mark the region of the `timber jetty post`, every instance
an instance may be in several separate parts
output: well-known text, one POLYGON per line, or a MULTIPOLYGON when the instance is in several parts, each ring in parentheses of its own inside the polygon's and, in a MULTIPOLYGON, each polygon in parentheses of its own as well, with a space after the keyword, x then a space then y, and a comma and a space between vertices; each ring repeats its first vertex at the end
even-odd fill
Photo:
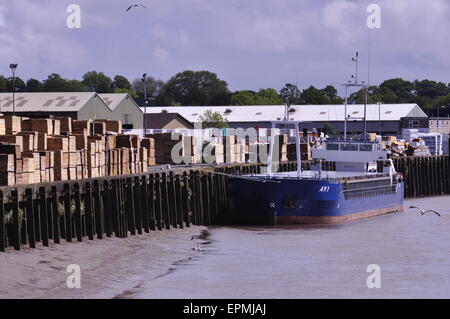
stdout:
MULTIPOLYGON (((38 245, 49 246, 66 242, 91 240, 112 237, 124 238, 128 236, 196 225, 210 226, 226 223, 230 210, 228 188, 229 174, 256 174, 261 172, 262 164, 224 164, 226 165, 179 167, 168 169, 158 168, 148 172, 138 174, 95 178, 80 180, 0 187, 0 251, 11 249, 20 250, 25 247, 34 248, 38 245)), ((393 159, 396 170, 404 176, 406 198, 446 195, 450 195, 450 163, 449 156, 429 156, 425 157, 401 157, 393 159)), ((279 166, 279 171, 296 171, 296 162, 282 162, 279 166)), ((323 163, 323 170, 334 170, 334 163, 323 163)), ((303 169, 310 169, 311 161, 302 162, 303 169)))

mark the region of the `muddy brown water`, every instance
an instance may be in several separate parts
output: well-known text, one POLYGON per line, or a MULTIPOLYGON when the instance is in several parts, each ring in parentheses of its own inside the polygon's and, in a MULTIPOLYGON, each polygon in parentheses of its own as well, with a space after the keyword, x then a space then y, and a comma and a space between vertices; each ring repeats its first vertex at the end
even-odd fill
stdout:
POLYGON ((212 228, 205 235, 200 246, 192 244, 196 254, 193 258, 176 262, 165 275, 146 279, 130 298, 138 298, 450 298, 450 196, 405 201, 404 212, 385 215, 343 225, 327 227, 278 227, 230 228, 226 227, 212 228), (372 289, 367 287, 367 267, 372 264, 379 265, 381 287, 372 289), (431 214, 421 216, 420 212, 407 208, 412 205, 439 211, 442 217, 431 214))

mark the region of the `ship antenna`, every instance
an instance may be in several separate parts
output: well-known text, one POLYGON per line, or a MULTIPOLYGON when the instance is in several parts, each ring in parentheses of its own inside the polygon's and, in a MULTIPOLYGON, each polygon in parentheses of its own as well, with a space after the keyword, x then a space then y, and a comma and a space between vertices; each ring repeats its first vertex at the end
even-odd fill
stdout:
POLYGON ((347 138, 347 116, 348 96, 348 89, 350 86, 355 87, 360 86, 358 82, 358 61, 359 55, 358 50, 355 55, 356 56, 352 58, 353 63, 354 61, 356 66, 356 71, 354 75, 351 75, 351 78, 354 79, 354 83, 351 83, 351 81, 346 81, 343 85, 345 88, 345 98, 344 107, 345 111, 344 118, 344 140, 348 139, 347 138))

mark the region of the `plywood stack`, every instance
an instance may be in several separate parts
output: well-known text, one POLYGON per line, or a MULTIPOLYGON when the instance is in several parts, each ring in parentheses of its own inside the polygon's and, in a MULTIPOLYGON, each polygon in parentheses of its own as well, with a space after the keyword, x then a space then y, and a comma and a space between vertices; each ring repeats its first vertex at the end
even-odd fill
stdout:
POLYGON ((228 163, 236 163, 237 161, 237 153, 236 136, 232 135, 234 136, 227 136, 223 137, 223 141, 225 156, 225 162, 228 163))
POLYGON ((57 120, 59 120, 60 126, 60 134, 63 133, 71 133, 72 131, 72 119, 69 117, 58 117, 54 119, 57 120))
POLYGON ((248 152, 248 147, 245 139, 239 139, 241 140, 237 140, 236 146, 237 150, 236 155, 237 153, 237 161, 238 163, 242 163, 246 162, 246 155, 248 152))
POLYGON ((146 136, 154 139, 155 145, 155 153, 156 164, 178 164, 174 160, 179 161, 176 159, 172 159, 172 150, 174 146, 181 142, 181 147, 179 147, 179 151, 177 155, 180 157, 185 155, 183 147, 184 145, 184 137, 181 135, 178 136, 178 139, 172 140, 172 133, 158 133, 156 134, 151 134, 146 136))
MULTIPOLYGON (((196 147, 197 142, 194 137, 180 135, 173 139, 171 133, 156 134, 142 139, 137 135, 122 135, 121 121, 99 120, 74 120, 64 117, 52 118, 29 118, 9 116, 0 116, 0 164, 2 168, 0 179, 0 185, 8 185, 60 181, 147 172, 148 166, 159 164, 178 164, 183 160, 187 163, 202 163, 202 153, 198 154, 196 147), (172 152, 175 146, 178 151, 178 158, 172 158, 172 152)), ((243 155, 246 151, 245 141, 236 142, 235 137, 229 137, 224 140, 229 147, 228 153, 230 158, 230 162, 242 161, 243 155)), ((211 154, 215 163, 224 163, 226 151, 223 143, 216 145, 212 144, 211 154)))
POLYGON ((225 156, 224 145, 222 144, 212 143, 208 143, 208 144, 204 146, 203 153, 203 159, 205 163, 209 163, 222 164, 225 162, 225 156))
MULTIPOLYGON (((311 160, 312 158, 312 154, 311 145, 308 143, 301 143, 300 146, 301 159, 304 160, 311 160)), ((287 159, 290 161, 295 161, 297 160, 296 149, 296 144, 288 144, 287 147, 287 159)))
POLYGON ((155 150, 155 139, 151 138, 143 138, 141 141, 141 146, 147 149, 147 162, 148 166, 152 166, 156 165, 155 150))
POLYGON ((5 119, 0 117, 0 135, 5 135, 6 133, 6 124, 5 119))
POLYGON ((0 119, 4 119, 5 121, 5 134, 7 135, 11 135, 16 134, 22 131, 21 127, 21 123, 22 121, 21 117, 15 116, 0 116, 0 119))
POLYGON ((14 155, 12 154, 0 154, 0 185, 7 186, 13 186, 15 183, 15 164, 14 155))
POLYGON ((257 146, 257 162, 260 163, 266 164, 268 163, 269 147, 270 146, 269 143, 258 143, 257 146))
POLYGON ((95 122, 101 122, 105 123, 106 127, 106 132, 113 133, 122 134, 123 132, 122 127, 122 123, 121 121, 113 120, 101 119, 97 119, 99 120, 95 120, 95 122))
MULTIPOLYGON (((31 124, 30 130, 33 131, 40 133, 44 133, 48 135, 54 135, 54 121, 51 119, 31 119, 26 121, 26 122, 30 122, 31 124)), ((59 136, 59 131, 58 134, 59 136)))
POLYGON ((105 122, 95 121, 93 123, 94 134, 99 135, 105 135, 106 133, 106 124, 105 122))
POLYGON ((88 136, 92 135, 91 133, 92 121, 90 120, 73 120, 72 123, 72 133, 75 134, 80 134, 88 136))
POLYGON ((0 137, 0 143, 5 143, 14 144, 18 145, 21 152, 23 151, 23 138, 22 136, 14 135, 3 135, 1 136, 0 137))
POLYGON ((120 121, 112 120, 108 120, 106 123, 106 128, 107 132, 114 132, 118 134, 122 134, 123 133, 122 128, 122 122, 120 121))
POLYGON ((110 176, 114 176, 119 175, 119 160, 120 150, 116 149, 111 149, 107 151, 109 153, 108 158, 109 158, 108 167, 108 175, 110 176))
POLYGON ((193 164, 197 164, 202 163, 202 158, 201 154, 198 154, 196 147, 196 140, 194 136, 184 136, 183 143, 183 150, 185 158, 185 163, 193 164))
POLYGON ((277 145, 278 153, 278 160, 281 161, 286 161, 288 160, 287 156, 288 150, 287 151, 288 136, 285 134, 281 134, 283 135, 276 135, 275 137, 275 141, 277 145))
POLYGON ((120 163, 119 168, 119 174, 130 174, 129 157, 129 149, 127 148, 120 148, 119 163, 120 163))
POLYGON ((17 134, 18 136, 22 136, 23 142, 23 151, 30 151, 37 150, 38 148, 38 134, 37 132, 25 131, 17 134))

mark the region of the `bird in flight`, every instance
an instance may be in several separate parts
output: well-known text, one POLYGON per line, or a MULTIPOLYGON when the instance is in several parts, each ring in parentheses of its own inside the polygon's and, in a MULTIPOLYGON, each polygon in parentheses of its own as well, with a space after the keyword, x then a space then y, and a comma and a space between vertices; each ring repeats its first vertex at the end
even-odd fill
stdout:
POLYGON ((426 211, 419 208, 415 206, 411 206, 408 208, 413 209, 418 209, 421 213, 421 215, 423 215, 427 213, 433 213, 440 217, 441 215, 437 212, 433 210, 426 210, 426 211))
POLYGON ((126 11, 128 11, 134 7, 136 7, 140 6, 144 8, 145 8, 147 7, 141 4, 134 4, 130 6, 129 6, 126 11))

